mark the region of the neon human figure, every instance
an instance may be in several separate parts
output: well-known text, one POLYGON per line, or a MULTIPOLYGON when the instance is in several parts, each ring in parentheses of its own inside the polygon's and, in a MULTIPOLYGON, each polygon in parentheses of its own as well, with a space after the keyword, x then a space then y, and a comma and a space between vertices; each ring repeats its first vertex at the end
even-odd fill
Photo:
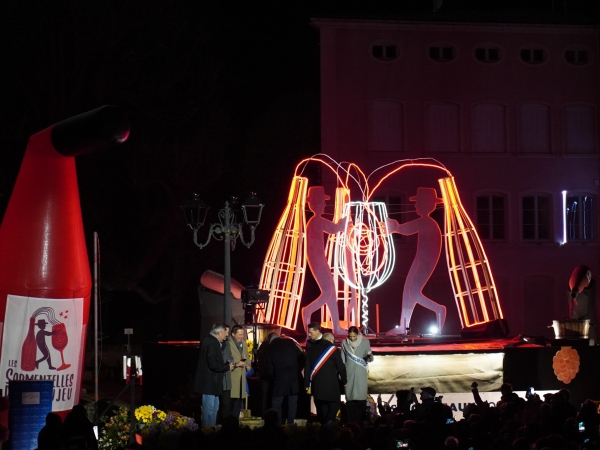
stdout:
POLYGON ((415 202, 416 212, 420 217, 412 221, 401 224, 395 220, 388 218, 387 223, 390 233, 398 233, 404 235, 418 234, 417 248, 414 260, 411 266, 404 286, 400 322, 399 326, 387 332, 387 335, 406 334, 406 326, 410 326, 410 320, 415 306, 419 304, 428 309, 433 311, 436 315, 438 331, 442 330, 446 317, 446 308, 425 296, 422 291, 438 263, 442 246, 442 234, 436 221, 429 215, 435 210, 436 204, 443 203, 443 199, 438 198, 434 188, 418 187, 416 196, 408 199, 415 202))
POLYGON ((322 217, 325 209, 325 201, 331 198, 324 193, 323 187, 319 186, 309 187, 306 200, 310 210, 314 213, 306 225, 306 255, 308 264, 321 293, 314 301, 302 309, 302 317, 305 330, 311 322, 311 315, 324 305, 328 306, 331 316, 333 333, 337 335, 346 333, 339 324, 339 315, 336 294, 336 288, 330 267, 327 261, 323 239, 323 233, 334 234, 344 231, 344 220, 334 223, 322 217))

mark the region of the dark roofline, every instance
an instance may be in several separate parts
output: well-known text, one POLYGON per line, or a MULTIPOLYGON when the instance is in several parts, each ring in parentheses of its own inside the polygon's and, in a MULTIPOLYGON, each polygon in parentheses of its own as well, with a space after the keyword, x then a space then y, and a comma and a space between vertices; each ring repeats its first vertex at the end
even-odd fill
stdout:
POLYGON ((487 10, 454 10, 433 12, 421 11, 412 12, 353 14, 344 13, 340 14, 322 14, 312 18, 316 20, 322 19, 363 21, 418 22, 438 22, 508 24, 563 25, 581 25, 594 26, 600 24, 600 17, 596 14, 582 14, 556 11, 545 9, 518 8, 520 9, 487 10))

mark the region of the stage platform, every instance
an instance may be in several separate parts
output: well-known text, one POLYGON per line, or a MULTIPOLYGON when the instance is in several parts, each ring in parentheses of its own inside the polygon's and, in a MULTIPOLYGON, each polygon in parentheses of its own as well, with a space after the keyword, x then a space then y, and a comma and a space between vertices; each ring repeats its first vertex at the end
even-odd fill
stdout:
MULTIPOLYGON (((500 386, 505 382, 511 383, 515 391, 523 393, 530 387, 534 387, 537 393, 554 392, 566 387, 571 393, 571 402, 578 407, 587 398, 600 400, 600 385, 597 381, 600 377, 600 346, 589 346, 588 341, 582 339, 560 340, 520 337, 501 339, 464 339, 458 336, 415 336, 397 337, 373 336, 369 338, 375 358, 369 366, 369 392, 375 396, 381 393, 386 402, 396 390, 414 388, 418 394, 420 387, 431 386, 458 413, 466 403, 472 402, 471 383, 477 382, 483 398, 493 403, 498 399, 500 386), (574 379, 568 383, 558 380, 553 367, 554 358, 565 346, 575 350, 579 363, 579 369, 574 379)), ((143 353, 144 385, 144 402, 159 406, 165 397, 177 397, 191 387, 197 362, 199 341, 161 342, 144 344, 143 353)), ((255 380, 250 383, 251 403, 261 396, 256 390, 260 383, 255 380)))

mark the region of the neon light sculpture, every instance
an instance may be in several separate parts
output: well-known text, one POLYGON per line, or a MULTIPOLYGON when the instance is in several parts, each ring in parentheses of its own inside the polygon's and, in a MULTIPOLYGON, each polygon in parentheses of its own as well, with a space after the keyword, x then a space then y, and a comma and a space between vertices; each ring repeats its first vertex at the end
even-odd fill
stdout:
POLYGON ((462 205, 453 177, 446 177, 438 180, 445 203, 445 230, 446 256, 450 279, 452 284, 461 322, 463 328, 503 318, 502 310, 489 263, 482 244, 473 224, 462 205))
POLYGON ((423 294, 423 289, 438 264, 442 246, 442 234, 437 223, 430 215, 436 209, 436 204, 443 203, 443 199, 438 199, 435 189, 418 187, 416 197, 409 197, 410 201, 416 202, 415 207, 420 218, 401 224, 392 219, 388 219, 388 225, 391 233, 398 233, 406 235, 418 234, 418 241, 416 253, 405 282, 403 293, 400 326, 391 330, 386 334, 405 334, 415 307, 418 304, 434 312, 436 316, 438 330, 442 330, 446 317, 446 308, 423 294))
MULTIPOLYGON (((337 288, 337 301, 343 303, 342 315, 339 322, 342 328, 347 329, 351 326, 355 326, 360 327, 360 319, 359 306, 358 302, 360 294, 357 289, 346 283, 340 275, 338 256, 336 248, 337 235, 330 235, 327 241, 326 250, 327 259, 329 264, 332 269, 333 281, 337 288)), ((350 201, 350 189, 342 187, 336 188, 335 203, 335 208, 333 221, 337 222, 342 219, 345 205, 350 201)), ((321 312, 323 320, 321 326, 328 328, 332 328, 332 324, 331 315, 327 307, 323 305, 321 312)), ((356 275, 351 268, 348 274, 351 280, 356 280, 356 275)))
MULTIPOLYGON (((307 253, 305 207, 308 183, 299 170, 309 162, 317 162, 332 170, 337 179, 336 209, 332 223, 343 221, 345 231, 329 237, 326 249, 316 244, 318 249, 326 254, 333 286, 337 286, 336 300, 344 300, 345 326, 359 324, 359 317, 351 318, 359 295, 364 294, 362 301, 362 326, 368 326, 368 292, 385 281, 390 276, 396 253, 389 233, 395 231, 405 232, 394 227, 394 221, 388 221, 385 204, 368 201, 384 181, 403 169, 413 167, 429 168, 442 171, 446 174, 439 182, 445 208, 444 233, 446 260, 461 322, 463 328, 503 318, 502 310, 488 260, 478 235, 460 200, 452 174, 439 162, 428 158, 406 161, 395 161, 381 167, 366 177, 357 165, 338 163, 326 155, 317 155, 300 162, 297 166, 287 205, 270 245, 261 277, 260 288, 271 290, 270 299, 266 313, 258 320, 295 330, 306 270, 307 253), (377 171, 393 167, 370 189, 368 181, 377 171), (357 187, 361 195, 359 201, 351 201, 350 183, 357 187), (345 284, 341 289, 339 277, 345 284)), ((431 270, 423 270, 406 280, 419 280, 408 292, 422 288, 429 278, 431 270)), ((413 305, 419 302, 419 296, 407 296, 406 287, 403 301, 411 311, 402 314, 405 323, 409 324, 413 305)), ((327 316, 327 308, 323 307, 322 320, 339 333, 339 324, 337 307, 330 320, 327 316)), ((445 308, 432 301, 437 316, 440 329, 445 319, 445 308)))
POLYGON ((384 202, 348 202, 345 207, 344 217, 354 217, 354 227, 347 219, 344 233, 339 234, 336 246, 340 268, 340 274, 346 283, 359 290, 362 300, 362 326, 364 330, 368 330, 368 293, 388 279, 391 274, 395 259, 395 249, 387 225, 387 210, 384 202))
MULTIPOLYGON (((288 198, 288 203, 280 220, 267 252, 259 285, 260 289, 270 290, 270 294, 267 309, 264 314, 259 314, 258 321, 262 323, 275 324, 290 329, 296 328, 300 300, 302 293, 306 268, 306 220, 305 209, 308 180, 300 175, 308 162, 316 162, 322 164, 336 174, 341 189, 346 189, 349 196, 348 183, 353 180, 360 186, 356 177, 349 172, 352 168, 365 179, 361 171, 354 165, 345 168, 326 155, 317 155, 301 161, 297 166, 294 178, 288 198), (345 173, 345 178, 341 177, 338 172, 345 173)), ((352 292, 347 309, 352 308, 352 292)), ((338 271, 334 266, 331 270, 330 276, 338 271)))
POLYGON ((276 230, 269 246, 260 281, 260 288, 270 290, 270 296, 265 315, 259 314, 258 322, 275 324, 290 329, 295 329, 300 307, 306 269, 306 243, 305 238, 306 220, 304 208, 308 184, 308 178, 295 176, 292 181, 286 207, 278 224, 276 230))
POLYGON ((306 238, 307 260, 314 278, 321 292, 315 300, 302 309, 302 317, 305 330, 311 321, 312 314, 326 304, 331 315, 332 329, 335 334, 343 334, 339 321, 339 313, 336 294, 337 289, 325 253, 325 249, 323 245, 323 233, 336 234, 344 230, 345 220, 341 220, 337 222, 332 222, 323 217, 325 206, 325 201, 329 199, 320 185, 309 188, 307 199, 310 210, 314 213, 307 223, 306 230, 306 238))

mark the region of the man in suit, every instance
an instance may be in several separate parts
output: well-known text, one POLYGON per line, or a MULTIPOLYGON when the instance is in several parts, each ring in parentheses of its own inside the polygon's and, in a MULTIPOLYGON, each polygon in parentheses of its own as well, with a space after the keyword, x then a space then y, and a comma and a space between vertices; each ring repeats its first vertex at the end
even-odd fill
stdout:
POLYGON ((304 372, 305 382, 305 388, 310 392, 314 399, 317 412, 317 418, 323 425, 335 419, 341 404, 341 393, 347 382, 347 378, 346 369, 342 359, 340 350, 334 347, 334 336, 330 333, 325 333, 322 339, 320 339, 307 349, 307 355, 304 372))
POLYGON ((201 341, 200 348, 200 352, 193 389, 202 395, 202 403, 203 409, 202 422, 202 426, 212 426, 216 425, 216 417, 219 405, 219 396, 223 391, 223 377, 225 372, 233 370, 234 365, 223 361, 223 355, 221 349, 221 341, 225 339, 226 333, 225 328, 223 324, 214 324, 209 335, 201 341))
POLYGON ((267 369, 273 380, 272 401, 272 406, 278 413, 279 423, 282 424, 282 405, 285 397, 287 399, 288 406, 287 415, 287 423, 292 424, 296 418, 298 395, 300 388, 300 371, 303 364, 303 353, 301 349, 295 341, 289 338, 281 337, 274 333, 271 337, 268 350, 266 355, 267 361, 267 369))
POLYGON ((306 348, 307 352, 311 346, 315 344, 323 338, 323 334, 321 333, 321 329, 319 323, 313 322, 308 325, 307 330, 308 338, 306 342, 306 348))
POLYGON ((260 345, 257 352, 258 374, 260 379, 261 393, 261 402, 260 417, 271 407, 272 385, 272 376, 269 372, 268 350, 270 345, 270 341, 276 336, 279 335, 275 332, 270 332, 267 337, 260 345))
POLYGON ((246 386, 246 373, 251 367, 249 361, 249 353, 245 335, 244 327, 236 324, 231 330, 231 335, 229 338, 229 345, 233 359, 233 363, 236 367, 231 374, 231 414, 238 419, 243 406, 243 400, 247 397, 246 386))

